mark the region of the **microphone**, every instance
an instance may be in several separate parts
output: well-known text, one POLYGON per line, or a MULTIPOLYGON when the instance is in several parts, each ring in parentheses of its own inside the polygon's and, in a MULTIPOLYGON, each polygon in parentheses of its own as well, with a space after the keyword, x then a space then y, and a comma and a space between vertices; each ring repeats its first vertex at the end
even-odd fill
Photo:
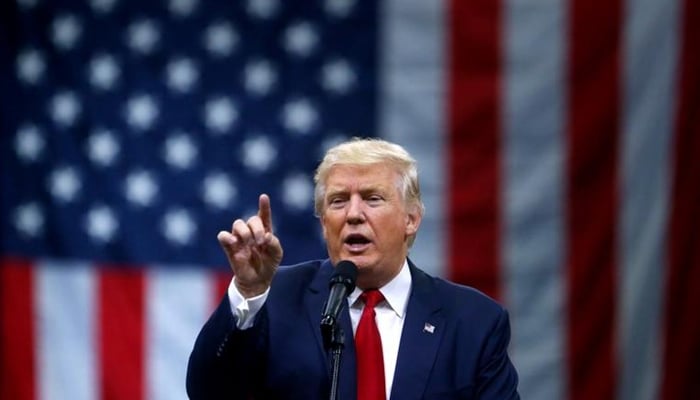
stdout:
POLYGON ((333 338, 333 332, 341 310, 347 296, 354 290, 358 272, 357 266, 352 261, 343 260, 336 265, 335 270, 329 281, 330 291, 329 296, 325 304, 320 323, 325 345, 328 350, 333 338))

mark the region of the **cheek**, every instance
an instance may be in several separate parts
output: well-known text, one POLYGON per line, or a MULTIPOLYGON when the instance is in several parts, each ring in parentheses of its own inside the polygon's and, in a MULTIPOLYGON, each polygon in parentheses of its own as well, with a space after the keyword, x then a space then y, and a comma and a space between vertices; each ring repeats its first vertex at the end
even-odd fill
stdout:
POLYGON ((392 241, 401 237, 405 229, 405 225, 399 222, 395 216, 391 216, 380 220, 373 226, 376 237, 383 241, 392 241))
POLYGON ((322 219, 322 226, 323 236, 326 241, 332 240, 339 235, 339 230, 334 223, 333 219, 326 218, 322 219))

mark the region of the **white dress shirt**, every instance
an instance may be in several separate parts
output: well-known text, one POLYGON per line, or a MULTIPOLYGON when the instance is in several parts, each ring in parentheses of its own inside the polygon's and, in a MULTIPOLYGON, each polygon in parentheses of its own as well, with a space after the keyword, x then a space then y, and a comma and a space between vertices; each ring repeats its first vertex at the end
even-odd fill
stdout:
MULTIPOLYGON (((411 276, 407 262, 404 262, 399 274, 387 284, 379 289, 385 300, 375 306, 375 320, 381 337, 384 366, 386 393, 386 399, 390 398, 402 331, 405 319, 406 309, 411 287, 411 276)), ((354 335, 355 333, 365 304, 359 299, 363 291, 357 287, 348 297, 350 306, 349 310, 354 335)))
MULTIPOLYGON (((384 363, 386 396, 389 400, 397 361, 400 342, 412 280, 407 261, 406 260, 397 276, 379 290, 386 300, 375 306, 376 321, 382 342, 382 348, 384 363)), ((245 299, 236 288, 234 276, 228 287, 228 295, 232 313, 237 317, 237 328, 242 329, 247 329, 251 327, 257 314, 264 304, 269 292, 269 288, 262 294, 251 298, 245 299)), ((348 297, 349 311, 354 335, 357 329, 364 305, 360 298, 362 289, 356 288, 348 297)))

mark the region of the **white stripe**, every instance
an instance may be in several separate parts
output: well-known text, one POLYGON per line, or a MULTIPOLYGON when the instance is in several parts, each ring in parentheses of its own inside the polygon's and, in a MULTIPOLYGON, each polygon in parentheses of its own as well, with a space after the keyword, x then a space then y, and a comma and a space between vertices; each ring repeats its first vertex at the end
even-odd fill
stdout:
POLYGON ((167 400, 186 399, 185 384, 187 362, 197 334, 212 311, 214 300, 214 283, 213 274, 197 269, 152 268, 147 274, 147 315, 146 344, 147 398, 154 400, 167 400))
POLYGON ((669 212, 671 145, 678 53, 679 1, 627 0, 624 39, 623 107, 621 207, 619 294, 620 325, 618 331, 618 355, 621 366, 618 394, 618 399, 654 399, 658 396, 661 374, 661 338, 664 271, 667 250, 665 242, 669 212))
POLYGON ((97 375, 99 363, 97 357, 99 346, 96 342, 95 317, 96 296, 93 270, 84 264, 60 264, 52 262, 39 264, 34 284, 34 294, 35 298, 38 382, 39 399, 58 399, 85 400, 98 398, 97 375))
POLYGON ((390 0, 382 3, 380 13, 380 56, 379 135, 404 146, 417 160, 423 200, 426 206, 426 214, 419 229, 418 237, 410 255, 411 259, 423 269, 432 274, 442 275, 446 272, 445 260, 446 248, 445 244, 446 228, 443 212, 446 208, 445 191, 445 125, 446 109, 444 102, 447 92, 444 86, 445 57, 443 53, 446 43, 444 35, 445 25, 444 4, 440 1, 408 0, 390 0))
POLYGON ((566 394, 565 322, 564 237, 564 172, 565 68, 566 8, 564 0, 545 0, 534 2, 511 0, 504 3, 504 58, 505 62, 504 111, 503 203, 504 207, 503 256, 506 304, 511 313, 513 361, 519 373, 521 397, 529 399, 564 399, 566 394))

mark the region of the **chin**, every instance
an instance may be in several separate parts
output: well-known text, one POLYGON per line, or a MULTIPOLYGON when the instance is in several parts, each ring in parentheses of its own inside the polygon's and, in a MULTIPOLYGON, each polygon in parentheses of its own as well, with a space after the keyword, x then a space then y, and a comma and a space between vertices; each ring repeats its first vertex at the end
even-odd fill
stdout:
POLYGON ((361 272, 364 270, 372 269, 374 263, 366 257, 362 256, 350 256, 344 259, 351 261, 357 266, 359 271, 361 272))

